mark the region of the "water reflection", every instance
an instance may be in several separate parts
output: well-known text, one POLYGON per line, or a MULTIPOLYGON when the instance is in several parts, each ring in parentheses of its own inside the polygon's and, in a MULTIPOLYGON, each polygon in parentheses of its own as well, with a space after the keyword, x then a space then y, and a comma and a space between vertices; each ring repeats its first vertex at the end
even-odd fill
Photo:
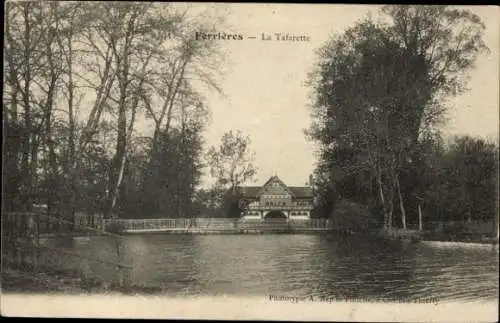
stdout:
MULTIPOLYGON (((254 295, 321 296, 342 299, 392 300, 405 301, 429 298, 475 300, 498 298, 498 253, 489 248, 445 247, 396 241, 386 241, 354 236, 286 235, 135 235, 126 237, 122 243, 122 260, 133 265, 132 278, 135 284, 162 288, 163 292, 169 294, 197 295, 204 294, 254 295)), ((85 254, 107 259, 118 259, 113 241, 105 237, 96 237, 89 241, 74 242, 66 247, 85 254)), ((115 269, 94 263, 90 270, 111 281, 116 275, 115 269)))

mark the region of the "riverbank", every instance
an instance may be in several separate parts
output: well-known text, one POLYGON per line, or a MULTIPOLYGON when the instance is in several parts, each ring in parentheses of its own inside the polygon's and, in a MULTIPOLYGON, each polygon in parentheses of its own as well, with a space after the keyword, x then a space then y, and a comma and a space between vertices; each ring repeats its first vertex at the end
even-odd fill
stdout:
POLYGON ((194 228, 190 229, 165 229, 143 230, 126 230, 121 233, 125 235, 138 234, 173 234, 196 235, 231 235, 254 234, 314 234, 330 232, 329 230, 319 229, 292 229, 280 228, 274 229, 270 228, 266 229, 224 229, 220 230, 214 229, 205 229, 194 228))
POLYGON ((457 238, 439 237, 434 237, 430 236, 432 237, 425 237, 420 240, 422 242, 449 243, 447 244, 470 244, 485 245, 489 245, 498 246, 499 242, 498 243, 498 239, 489 237, 482 238, 480 237, 473 239, 461 239, 457 238))
POLYGON ((116 283, 108 283, 87 277, 83 277, 73 272, 60 270, 48 272, 35 272, 37 273, 9 269, 2 272, 1 283, 3 293, 29 293, 33 294, 42 293, 84 294, 86 293, 99 294, 118 293, 128 295, 142 294, 146 295, 163 292, 160 287, 150 287, 128 284, 120 285, 116 283))
POLYGON ((423 233, 422 238, 427 241, 446 242, 456 242, 473 243, 494 244, 498 244, 498 237, 483 234, 475 233, 476 234, 468 233, 447 233, 449 234, 432 232, 427 231, 423 233))
MULTIPOLYGON (((154 230, 127 230, 120 233, 114 233, 122 236, 131 235, 141 235, 145 234, 150 235, 159 235, 163 234, 172 235, 256 235, 279 234, 328 234, 333 232, 330 230, 324 230, 320 229, 316 230, 312 229, 300 230, 274 229, 260 230, 222 230, 178 229, 158 229, 154 230)), ((89 235, 77 235, 72 238, 76 240, 89 240, 93 237, 100 236, 104 236, 104 234, 98 234, 94 233, 89 235)), ((41 240, 60 238, 62 236, 55 234, 45 234, 40 236, 41 240)), ((66 238, 71 238, 70 236, 66 236, 66 238)))
POLYGON ((499 245, 492 243, 470 242, 436 241, 420 241, 419 243, 423 245, 433 248, 446 249, 462 249, 460 250, 469 249, 473 249, 484 250, 488 249, 498 253, 499 249, 499 245))
MULTIPOLYGON (((189 228, 167 228, 163 229, 154 229, 126 230, 119 233, 115 231, 115 234, 123 236, 130 235, 160 235, 164 234, 171 235, 244 235, 295 234, 328 235, 346 235, 371 236, 383 239, 408 241, 413 243, 422 242, 447 242, 485 244, 489 244, 498 245, 498 239, 494 237, 476 235, 472 236, 448 235, 437 234, 426 232, 421 232, 414 230, 404 230, 400 229, 382 230, 378 229, 369 231, 361 232, 345 230, 333 230, 335 229, 326 230, 322 228, 316 229, 312 228, 302 229, 296 229, 280 228, 274 229, 270 228, 264 229, 225 229, 219 230, 211 229, 189 228)), ((89 240, 96 236, 103 236, 105 233, 92 233, 87 235, 76 235, 72 237, 68 235, 62 237, 71 238, 77 240, 89 240)), ((40 237, 43 240, 57 238, 61 238, 61 234, 41 234, 40 237)))
POLYGON ((439 233, 428 231, 408 230, 400 229, 380 229, 372 231, 373 235, 380 238, 392 240, 403 240, 413 242, 439 242, 458 243, 481 244, 498 245, 499 242, 497 237, 493 237, 479 234, 468 234, 466 233, 448 234, 439 233))

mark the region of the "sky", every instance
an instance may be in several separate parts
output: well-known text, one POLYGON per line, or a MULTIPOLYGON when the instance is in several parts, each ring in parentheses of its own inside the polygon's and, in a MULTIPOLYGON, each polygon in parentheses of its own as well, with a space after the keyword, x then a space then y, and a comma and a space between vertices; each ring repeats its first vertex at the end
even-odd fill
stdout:
MULTIPOLYGON (((362 5, 284 4, 215 4, 227 14, 227 24, 231 28, 222 28, 221 32, 242 34, 246 39, 237 41, 222 41, 221 48, 225 53, 224 77, 221 83, 223 94, 208 93, 207 97, 211 112, 211 121, 205 133, 206 146, 219 144, 223 133, 229 130, 241 130, 251 138, 251 148, 256 154, 255 164, 259 170, 255 180, 246 184, 262 184, 271 176, 276 174, 288 185, 303 185, 313 171, 316 160, 314 154, 315 146, 305 138, 304 131, 310 125, 308 89, 304 83, 315 62, 315 50, 322 46, 332 34, 341 32, 369 13, 376 17, 379 7, 362 5), (311 37, 309 42, 293 42, 261 41, 262 34, 284 33, 311 37)), ((470 73, 469 91, 462 96, 452 99, 447 122, 443 129, 444 136, 467 134, 492 139, 498 138, 499 102, 499 7, 468 7, 482 18, 486 26, 484 39, 491 52, 478 58, 476 69, 470 73)))

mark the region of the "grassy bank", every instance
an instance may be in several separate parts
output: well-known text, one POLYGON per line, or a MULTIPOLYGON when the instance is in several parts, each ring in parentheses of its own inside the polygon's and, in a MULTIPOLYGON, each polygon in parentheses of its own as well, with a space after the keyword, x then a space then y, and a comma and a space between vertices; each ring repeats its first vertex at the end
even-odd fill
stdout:
POLYGON ((422 240, 426 241, 449 242, 477 243, 498 244, 498 238, 490 236, 478 234, 463 234, 459 233, 453 234, 448 234, 428 232, 424 232, 422 236, 422 240))
POLYGON ((125 294, 148 294, 162 292, 161 288, 157 288, 130 284, 120 284, 101 281, 97 279, 89 277, 84 277, 74 272, 68 271, 44 269, 40 268, 38 272, 21 271, 11 269, 3 270, 1 279, 2 291, 5 293, 58 293, 72 294, 93 293, 103 294, 117 292, 125 294))
POLYGON ((449 242, 475 243, 490 244, 498 244, 498 238, 492 236, 476 233, 465 233, 461 232, 453 233, 447 233, 428 231, 407 230, 395 228, 391 229, 378 229, 371 232, 375 235, 382 238, 394 240, 408 240, 413 242, 424 241, 449 242))

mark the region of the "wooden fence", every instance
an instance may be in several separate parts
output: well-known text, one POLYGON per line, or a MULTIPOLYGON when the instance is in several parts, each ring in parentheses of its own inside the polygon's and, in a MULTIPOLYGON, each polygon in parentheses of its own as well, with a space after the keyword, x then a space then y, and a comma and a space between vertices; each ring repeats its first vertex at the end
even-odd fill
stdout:
POLYGON ((298 232, 328 231, 333 230, 333 222, 327 219, 294 219, 286 220, 280 219, 252 220, 220 218, 188 218, 186 219, 108 219, 103 221, 103 225, 105 230, 112 227, 119 227, 125 232, 131 233, 152 232, 196 232, 200 233, 207 232, 260 232, 275 231, 298 232))

